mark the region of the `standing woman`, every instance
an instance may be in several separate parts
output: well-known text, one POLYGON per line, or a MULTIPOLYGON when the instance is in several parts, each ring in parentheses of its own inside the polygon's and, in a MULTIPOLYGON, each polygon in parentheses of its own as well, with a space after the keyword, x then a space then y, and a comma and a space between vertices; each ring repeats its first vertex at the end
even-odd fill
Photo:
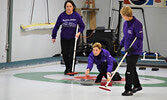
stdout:
POLYGON ((79 38, 80 33, 83 33, 83 31, 85 27, 85 26, 81 17, 75 10, 76 6, 73 1, 67 1, 64 3, 64 7, 65 11, 60 14, 59 16, 52 32, 52 42, 55 43, 58 29, 59 29, 60 25, 62 25, 61 32, 61 45, 62 53, 66 68, 64 72, 65 76, 68 72, 69 74, 72 70, 72 66, 73 56, 74 49, 75 37, 78 38, 79 38), (79 29, 77 30, 76 31, 77 26, 78 25, 79 25, 79 29), (76 32, 77 31, 78 31, 77 35, 76 32))
POLYGON ((138 91, 142 90, 142 89, 138 76, 136 69, 136 64, 138 60, 139 55, 142 53, 143 47, 143 27, 141 22, 137 19, 136 18, 132 13, 132 9, 129 7, 123 7, 120 12, 122 16, 125 21, 123 27, 123 32, 124 34, 123 38, 120 43, 120 50, 117 51, 120 51, 123 46, 128 54, 126 58, 126 60, 127 66, 125 76, 126 80, 125 87, 125 91, 121 94, 124 96, 129 96, 138 91), (134 43, 130 49, 129 47, 134 39, 137 37, 137 39, 134 43))

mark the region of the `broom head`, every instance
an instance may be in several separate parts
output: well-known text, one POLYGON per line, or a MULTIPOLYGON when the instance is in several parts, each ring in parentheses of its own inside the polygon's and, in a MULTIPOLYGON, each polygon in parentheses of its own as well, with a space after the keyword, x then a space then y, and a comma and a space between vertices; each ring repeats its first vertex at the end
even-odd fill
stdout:
POLYGON ((79 73, 77 72, 69 72, 71 73, 68 73, 66 74, 72 76, 79 73))
POLYGON ((106 87, 108 86, 99 86, 99 88, 107 91, 111 91, 112 90, 106 87))

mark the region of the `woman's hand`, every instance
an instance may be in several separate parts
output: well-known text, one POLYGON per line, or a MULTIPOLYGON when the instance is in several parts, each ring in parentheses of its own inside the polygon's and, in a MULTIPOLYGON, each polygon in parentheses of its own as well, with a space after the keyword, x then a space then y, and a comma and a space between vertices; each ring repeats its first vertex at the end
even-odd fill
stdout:
POLYGON ((109 72, 107 72, 107 81, 110 81, 111 75, 111 73, 109 72))
POLYGON ((74 36, 78 39, 80 35, 80 32, 79 32, 74 36))
POLYGON ((85 74, 87 77, 90 72, 90 69, 87 69, 85 73, 85 74))
POLYGON ((56 39, 52 39, 52 42, 55 43, 56 39))
POLYGON ((111 73, 109 72, 107 72, 107 76, 108 74, 111 78, 111 73))

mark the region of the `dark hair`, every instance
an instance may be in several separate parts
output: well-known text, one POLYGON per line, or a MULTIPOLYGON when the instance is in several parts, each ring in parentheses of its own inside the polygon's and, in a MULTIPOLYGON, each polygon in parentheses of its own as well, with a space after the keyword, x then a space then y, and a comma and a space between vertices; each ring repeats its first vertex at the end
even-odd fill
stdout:
POLYGON ((68 2, 71 3, 74 9, 73 8, 73 12, 75 12, 76 6, 72 0, 67 0, 64 4, 64 9, 66 9, 66 5, 68 2))

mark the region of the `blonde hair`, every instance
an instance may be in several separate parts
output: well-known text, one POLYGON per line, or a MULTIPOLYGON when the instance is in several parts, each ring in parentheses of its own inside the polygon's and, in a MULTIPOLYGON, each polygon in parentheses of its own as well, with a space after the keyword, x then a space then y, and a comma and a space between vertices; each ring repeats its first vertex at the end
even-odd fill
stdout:
POLYGON ((133 16, 132 11, 132 9, 130 7, 126 6, 124 7, 122 7, 120 11, 121 15, 124 16, 132 17, 133 16))
POLYGON ((92 48, 95 48, 96 47, 100 49, 102 48, 102 45, 98 42, 97 42, 93 44, 92 48))

